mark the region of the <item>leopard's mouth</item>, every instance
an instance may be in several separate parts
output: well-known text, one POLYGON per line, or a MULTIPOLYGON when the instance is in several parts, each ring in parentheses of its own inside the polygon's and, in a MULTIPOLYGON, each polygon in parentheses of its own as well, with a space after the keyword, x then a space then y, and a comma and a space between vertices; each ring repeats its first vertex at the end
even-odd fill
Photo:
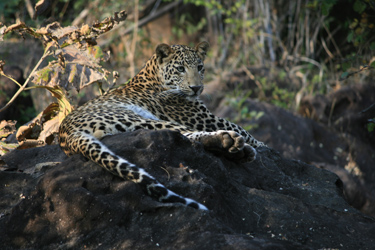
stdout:
POLYGON ((202 85, 200 88, 195 90, 195 91, 189 88, 190 89, 175 88, 166 90, 164 93, 169 93, 167 94, 172 95, 178 97, 182 97, 192 101, 198 98, 202 92, 204 87, 202 85))

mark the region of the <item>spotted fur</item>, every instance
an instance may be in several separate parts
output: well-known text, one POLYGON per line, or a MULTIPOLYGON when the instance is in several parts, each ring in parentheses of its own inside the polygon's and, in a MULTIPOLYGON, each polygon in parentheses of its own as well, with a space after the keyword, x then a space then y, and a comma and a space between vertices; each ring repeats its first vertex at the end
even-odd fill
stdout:
POLYGON ((201 42, 194 48, 182 45, 171 45, 161 44, 156 48, 156 52, 136 76, 125 86, 113 90, 86 103, 70 113, 60 125, 59 136, 59 142, 61 147, 67 155, 77 154, 78 153, 95 162, 113 174, 137 183, 151 196, 162 202, 178 202, 199 209, 207 209, 205 206, 191 199, 180 196, 169 190, 143 169, 123 158, 118 156, 105 146, 100 140, 103 136, 141 129, 149 129, 154 130, 167 129, 178 131, 193 141, 200 141, 207 150, 219 151, 237 156, 246 161, 254 160, 256 155, 255 147, 264 146, 238 125, 213 115, 198 98, 203 90, 204 67, 203 63, 209 46, 207 42, 201 42))

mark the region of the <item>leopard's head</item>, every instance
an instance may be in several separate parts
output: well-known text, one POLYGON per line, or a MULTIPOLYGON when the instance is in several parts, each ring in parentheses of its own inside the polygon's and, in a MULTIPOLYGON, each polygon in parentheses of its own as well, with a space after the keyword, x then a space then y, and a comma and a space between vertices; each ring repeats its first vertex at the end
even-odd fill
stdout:
POLYGON ((203 81, 205 68, 203 62, 205 58, 209 45, 207 42, 201 42, 193 48, 183 45, 174 45, 170 46, 166 44, 161 44, 156 47, 156 59, 159 66, 159 76, 162 82, 165 91, 181 96, 185 96, 187 98, 192 100, 198 97, 203 92, 203 81))

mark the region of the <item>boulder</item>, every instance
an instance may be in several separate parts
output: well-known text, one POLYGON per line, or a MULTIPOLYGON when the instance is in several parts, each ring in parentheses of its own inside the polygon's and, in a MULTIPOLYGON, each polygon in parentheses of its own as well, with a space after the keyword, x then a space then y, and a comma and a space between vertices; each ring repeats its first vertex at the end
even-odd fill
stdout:
POLYGON ((1 197, 13 197, 0 205, 0 249, 232 249, 371 249, 375 244, 375 220, 363 214, 349 205, 343 196, 342 181, 332 172, 312 166, 300 161, 287 159, 271 148, 259 148, 256 161, 240 165, 220 156, 205 151, 200 143, 192 143, 179 133, 166 130, 156 131, 140 130, 104 138, 103 142, 115 152, 146 170, 169 188, 177 193, 196 200, 206 205, 210 211, 202 211, 176 204, 159 203, 143 193, 138 185, 108 173, 99 166, 78 155, 66 158, 61 150, 54 145, 35 149, 15 150, 2 158, 4 171, 0 171, 0 179, 2 184, 1 197), (29 153, 34 150, 39 150, 54 157, 33 157, 40 161, 30 164, 29 153))
MULTIPOLYGON (((227 100, 224 98, 216 108, 214 113, 221 117, 227 117, 245 128, 251 127, 251 134, 259 140, 264 142, 272 148, 278 151, 286 158, 300 160, 309 164, 332 171, 340 177, 344 184, 344 194, 352 206, 371 216, 375 216, 375 173, 374 169, 375 161, 375 145, 371 140, 375 133, 373 132, 368 132, 364 125, 370 116, 375 117, 375 113, 363 114, 349 109, 345 117, 347 128, 343 129, 335 128, 314 120, 294 114, 291 112, 273 105, 248 99, 244 101, 243 106, 258 114, 262 114, 258 120, 254 119, 248 119, 234 120, 239 111, 229 105, 227 100)), ((343 119, 336 118, 342 122, 343 119)))

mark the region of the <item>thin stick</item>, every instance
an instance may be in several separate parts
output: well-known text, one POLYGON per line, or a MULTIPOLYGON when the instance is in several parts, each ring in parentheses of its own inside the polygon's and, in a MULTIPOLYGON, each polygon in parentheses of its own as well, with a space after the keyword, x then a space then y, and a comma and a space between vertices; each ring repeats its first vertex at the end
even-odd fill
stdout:
POLYGON ((15 83, 20 87, 22 87, 22 85, 16 81, 16 80, 9 76, 5 74, 1 73, 0 74, 1 75, 5 77, 6 77, 11 80, 15 83))
POLYGON ((35 12, 32 4, 30 0, 25 0, 25 2, 26 8, 28 12, 31 19, 33 19, 35 14, 35 12))
POLYGON ((375 103, 374 103, 367 108, 361 111, 360 113, 365 113, 366 112, 375 106, 375 103))
POLYGON ((45 51, 43 55, 37 64, 34 68, 32 72, 31 72, 23 85, 21 87, 19 83, 18 84, 20 87, 17 92, 16 92, 12 98, 5 106, 0 109, 0 112, 4 111, 6 109, 11 105, 21 92, 25 89, 31 78, 31 77, 33 74, 37 69, 45 58, 51 54, 51 52, 47 51, 45 51))

